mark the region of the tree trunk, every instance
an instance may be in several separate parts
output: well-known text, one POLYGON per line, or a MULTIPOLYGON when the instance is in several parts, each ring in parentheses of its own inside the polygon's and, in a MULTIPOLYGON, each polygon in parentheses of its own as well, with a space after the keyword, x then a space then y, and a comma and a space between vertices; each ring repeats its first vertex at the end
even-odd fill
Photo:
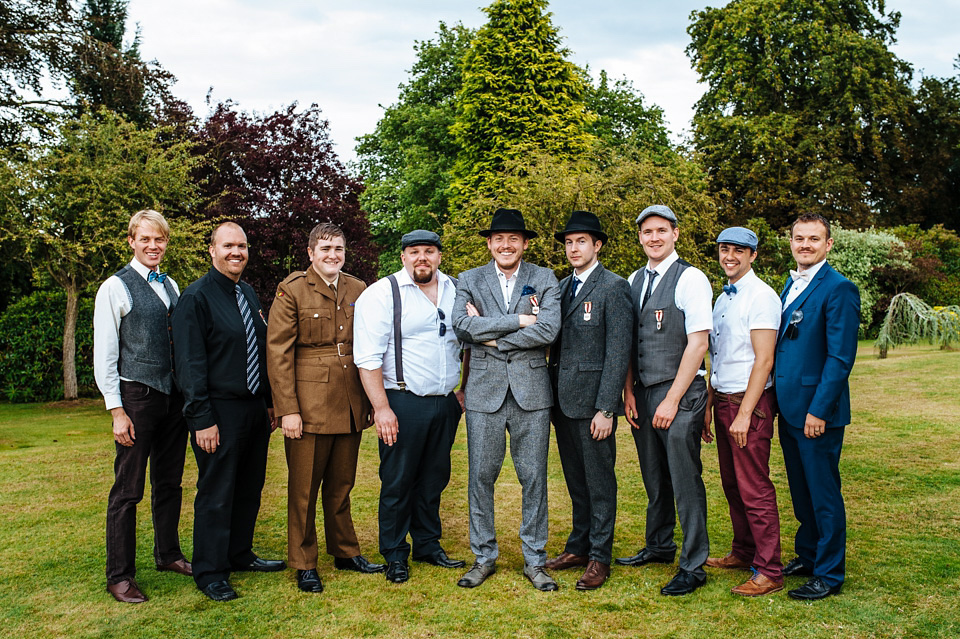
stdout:
POLYGON ((879 359, 886 359, 888 355, 888 347, 886 346, 882 346, 879 350, 879 359))
POLYGON ((76 368, 76 327, 78 312, 79 293, 75 284, 71 283, 65 287, 66 297, 66 307, 62 349, 63 365, 63 375, 64 399, 69 400, 77 399, 78 395, 76 368))

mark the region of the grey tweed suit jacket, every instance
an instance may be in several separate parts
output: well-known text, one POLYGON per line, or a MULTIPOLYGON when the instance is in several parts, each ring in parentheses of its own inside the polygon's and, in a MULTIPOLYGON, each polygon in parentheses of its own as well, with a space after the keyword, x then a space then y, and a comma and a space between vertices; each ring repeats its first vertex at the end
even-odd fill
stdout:
POLYGON ((521 261, 508 307, 504 307, 502 292, 498 281, 495 261, 487 264, 460 274, 452 319, 454 330, 462 341, 472 344, 470 373, 465 391, 465 404, 468 411, 491 413, 500 409, 509 388, 522 410, 539 410, 552 407, 553 401, 546 359, 547 349, 557 336, 560 326, 560 303, 557 279, 552 270, 521 261), (540 308, 536 323, 520 329, 519 315, 532 313, 531 295, 536 295, 540 308), (468 317, 465 307, 469 301, 480 311, 481 317, 468 317), (483 345, 488 340, 496 340, 497 347, 483 345))
POLYGON ((574 300, 570 300, 571 274, 559 283, 561 302, 562 324, 560 336, 550 350, 550 370, 559 408, 570 419, 590 419, 601 409, 623 415, 622 393, 630 359, 633 324, 633 306, 630 287, 625 279, 605 269, 601 263, 582 286, 574 300))

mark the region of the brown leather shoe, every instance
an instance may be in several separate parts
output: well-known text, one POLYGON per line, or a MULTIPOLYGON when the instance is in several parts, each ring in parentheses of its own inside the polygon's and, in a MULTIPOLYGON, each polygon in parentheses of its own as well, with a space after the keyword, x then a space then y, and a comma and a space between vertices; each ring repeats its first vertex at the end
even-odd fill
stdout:
POLYGON ((610 575, 610 568, 609 564, 605 564, 594 560, 590 560, 585 571, 576 584, 576 590, 593 590, 602 586, 610 575))
POLYGON ((782 590, 784 586, 782 578, 778 581, 775 581, 763 574, 758 572, 749 580, 738 586, 730 590, 734 594, 751 597, 761 596, 773 593, 782 590))
POLYGON ((186 576, 193 576, 192 568, 192 564, 183 558, 169 564, 161 565, 158 564, 156 567, 158 571, 171 571, 186 576))
POLYGON ((730 569, 749 569, 750 563, 742 560, 731 553, 721 558, 708 558, 704 565, 708 567, 730 569))
POLYGON ((578 566, 587 566, 590 561, 588 557, 575 555, 564 551, 556 558, 545 561, 545 569, 552 571, 563 570, 578 566))
POLYGON ((148 600, 147 596, 143 594, 136 583, 133 579, 128 579, 115 584, 108 584, 106 589, 117 601, 125 603, 141 603, 148 600))

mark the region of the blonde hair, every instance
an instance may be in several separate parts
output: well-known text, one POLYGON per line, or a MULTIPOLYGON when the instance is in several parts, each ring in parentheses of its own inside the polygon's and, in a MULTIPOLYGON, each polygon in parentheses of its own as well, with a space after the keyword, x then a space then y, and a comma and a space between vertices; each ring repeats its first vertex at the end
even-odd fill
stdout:
POLYGON ((164 239, 169 239, 170 231, 168 223, 160 213, 154 210, 146 209, 137 212, 131 218, 128 227, 128 236, 134 238, 140 224, 145 223, 152 226, 161 233, 164 239))

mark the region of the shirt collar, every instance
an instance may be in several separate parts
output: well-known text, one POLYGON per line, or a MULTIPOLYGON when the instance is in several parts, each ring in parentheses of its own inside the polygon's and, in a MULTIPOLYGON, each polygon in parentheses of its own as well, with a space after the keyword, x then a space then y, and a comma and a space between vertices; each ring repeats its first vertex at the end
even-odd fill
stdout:
POLYGON ((807 268, 804 272, 809 274, 809 281, 812 281, 813 279, 826 262, 826 258, 814 265, 807 268))
POLYGON ((506 281, 511 281, 517 277, 521 268, 522 268, 523 263, 522 259, 517 268, 514 272, 513 275, 508 278, 499 268, 495 261, 494 266, 497 273, 498 278, 501 278, 506 281))
POLYGON ((235 282, 230 278, 218 271, 215 267, 211 267, 209 273, 214 281, 225 290, 232 292, 234 291, 239 282, 235 282))
POLYGON ((760 279, 751 268, 733 285, 737 288, 738 292, 748 289, 756 281, 760 279))
MULTIPOLYGON (((654 270, 662 277, 673 264, 675 262, 679 259, 678 253, 674 250, 671 254, 658 265, 654 270)), ((649 260, 648 262, 644 270, 649 270, 649 260)))
POLYGON ((146 280, 148 276, 152 269, 149 268, 141 263, 135 258, 131 260, 130 265, 138 274, 146 280))
POLYGON ((573 276, 577 278, 581 283, 585 283, 586 281, 599 265, 599 261, 595 261, 594 264, 581 274, 577 274, 574 270, 573 276))

